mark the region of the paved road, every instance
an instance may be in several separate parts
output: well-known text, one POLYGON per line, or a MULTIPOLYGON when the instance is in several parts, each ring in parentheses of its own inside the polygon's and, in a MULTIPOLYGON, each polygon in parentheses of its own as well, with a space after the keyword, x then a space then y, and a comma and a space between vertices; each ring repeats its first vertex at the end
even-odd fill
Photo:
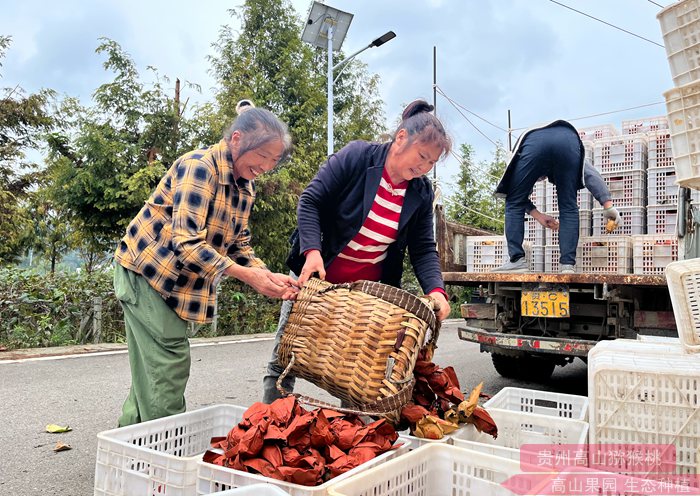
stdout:
MULTIPOLYGON (((90 495, 93 490, 97 432, 115 427, 121 404, 127 394, 130 381, 127 356, 124 352, 100 355, 86 355, 54 360, 35 360, 9 363, 0 361, 0 496, 90 495), (43 432, 48 423, 69 424, 74 430, 65 434, 53 435, 43 432), (69 444, 73 450, 54 453, 53 448, 57 441, 69 444)), ((261 379, 273 345, 271 336, 257 336, 252 339, 192 347, 192 372, 187 391, 188 409, 194 409, 214 404, 225 403, 247 406, 259 399, 261 379)), ((579 361, 557 370, 548 384, 533 384, 503 379, 492 368, 489 355, 479 353, 478 345, 459 341, 456 332, 458 321, 454 320, 443 327, 435 360, 441 366, 454 365, 464 391, 484 380, 484 392, 492 395, 503 387, 511 385, 586 395, 586 366, 579 361)), ((327 395, 309 384, 300 384, 298 391, 328 399, 327 395)))

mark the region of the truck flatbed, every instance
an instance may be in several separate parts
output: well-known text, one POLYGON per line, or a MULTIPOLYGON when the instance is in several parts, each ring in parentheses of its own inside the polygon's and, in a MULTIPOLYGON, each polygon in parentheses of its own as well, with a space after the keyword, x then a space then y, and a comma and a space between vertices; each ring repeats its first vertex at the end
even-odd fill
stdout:
POLYGON ((620 286, 655 287, 667 285, 665 276, 657 275, 613 274, 580 274, 536 273, 480 273, 458 272, 443 272, 443 279, 446 284, 469 286, 475 283, 553 283, 576 284, 606 284, 610 286, 620 286))

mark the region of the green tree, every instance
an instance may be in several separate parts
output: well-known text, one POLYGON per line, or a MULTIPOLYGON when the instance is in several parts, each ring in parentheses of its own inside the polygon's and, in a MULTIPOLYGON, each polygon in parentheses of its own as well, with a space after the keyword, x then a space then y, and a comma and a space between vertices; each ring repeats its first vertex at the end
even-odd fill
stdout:
MULTIPOLYGON (((36 180, 37 165, 27 158, 26 151, 37 148, 44 132, 49 130, 53 123, 49 106, 53 93, 49 90, 43 90, 38 93, 26 95, 20 86, 0 90, 2 94, 0 98, 0 232, 3 240, 0 244, 0 264, 15 261, 22 252, 24 235, 30 220, 22 209, 27 193, 36 180)), ((5 54, 11 43, 11 38, 7 36, 0 36, 0 68, 5 54)))
POLYGON ((170 81, 160 76, 153 67, 154 80, 148 84, 142 82, 133 61, 117 42, 103 38, 96 51, 106 56, 105 69, 114 73, 114 81, 99 86, 94 94, 94 107, 83 107, 74 99, 65 100, 60 110, 66 124, 60 133, 55 133, 48 139, 51 151, 48 161, 50 174, 54 181, 53 196, 60 208, 70 213, 84 243, 83 250, 92 254, 109 252, 167 169, 179 155, 191 148, 194 131, 182 114, 183 109, 177 92, 171 96, 167 94, 164 85, 170 81))
MULTIPOLYGON (((259 235, 253 240, 257 253, 275 270, 282 270, 289 247, 286 240, 296 224, 296 208, 298 197, 326 158, 326 56, 324 50, 314 48, 302 42, 299 35, 302 22, 286 0, 248 0, 239 8, 230 12, 241 20, 241 31, 235 34, 230 26, 223 27, 215 45, 216 55, 211 57, 212 71, 218 82, 216 115, 220 124, 213 134, 220 137, 223 127, 233 120, 235 104, 242 98, 251 98, 258 105, 270 109, 289 125, 294 144, 294 154, 289 162, 280 166, 275 173, 265 175, 256 181, 259 195, 251 218, 252 232, 259 235)), ((335 88, 334 116, 338 124, 334 130, 336 150, 352 139, 376 139, 384 130, 383 102, 378 95, 378 77, 368 74, 365 65, 352 61, 339 78, 335 88)))
POLYGON ((49 188, 43 187, 29 195, 24 211, 26 217, 34 220, 26 231, 24 244, 31 249, 38 255, 42 255, 49 261, 51 274, 55 273, 56 265, 68 251, 74 247, 76 239, 68 217, 61 209, 56 207, 51 198, 49 188))
POLYGON ((460 148, 461 158, 458 175, 454 178, 455 186, 455 191, 446 201, 446 216, 450 220, 474 227, 486 229, 501 233, 503 232, 504 223, 505 203, 501 200, 494 197, 493 193, 505 168, 505 149, 499 144, 494 151, 490 161, 482 161, 477 165, 474 158, 474 148, 468 144, 463 144, 460 148))

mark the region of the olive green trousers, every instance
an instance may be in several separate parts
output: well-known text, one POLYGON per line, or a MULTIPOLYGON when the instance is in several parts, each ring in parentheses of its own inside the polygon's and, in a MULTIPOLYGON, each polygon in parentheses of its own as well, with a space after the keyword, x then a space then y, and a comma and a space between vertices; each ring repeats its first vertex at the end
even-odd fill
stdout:
POLYGON ((115 294, 123 309, 125 323, 132 383, 129 394, 123 405, 119 425, 121 427, 184 412, 186 408, 184 394, 190 371, 190 349, 187 334, 188 323, 179 317, 165 302, 161 295, 151 287, 143 277, 116 264, 114 275, 115 294))

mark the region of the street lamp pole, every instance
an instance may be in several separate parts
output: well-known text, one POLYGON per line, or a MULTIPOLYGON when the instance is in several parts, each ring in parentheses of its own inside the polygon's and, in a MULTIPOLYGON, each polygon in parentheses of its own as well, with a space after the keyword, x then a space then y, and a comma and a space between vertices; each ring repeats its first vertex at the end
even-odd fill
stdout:
POLYGON ((328 29, 327 62, 328 69, 327 70, 327 155, 330 156, 334 151, 334 138, 333 134, 334 130, 334 114, 333 110, 334 92, 333 87, 334 83, 333 74, 333 33, 334 29, 332 23, 330 23, 328 29))
POLYGON ((333 111, 333 102, 334 98, 333 89, 335 69, 341 69, 338 76, 347 63, 360 53, 368 48, 380 46, 397 36, 392 30, 388 32, 334 66, 333 61, 333 50, 340 50, 342 44, 349 28, 353 15, 325 4, 321 1, 313 1, 310 7, 302 34, 302 40, 315 46, 327 49, 327 149, 328 155, 332 155, 334 142, 333 131, 334 120, 333 111))
POLYGON ((333 85, 349 62, 353 60, 358 55, 371 47, 379 47, 397 36, 393 31, 389 31, 381 36, 375 39, 367 45, 349 56, 334 66, 332 66, 332 38, 333 28, 331 24, 328 31, 329 35, 328 44, 328 87, 327 91, 328 97, 328 135, 327 139, 328 149, 328 156, 334 152, 333 119, 333 102, 334 94, 333 85), (333 77, 334 71, 340 69, 337 76, 333 77))

